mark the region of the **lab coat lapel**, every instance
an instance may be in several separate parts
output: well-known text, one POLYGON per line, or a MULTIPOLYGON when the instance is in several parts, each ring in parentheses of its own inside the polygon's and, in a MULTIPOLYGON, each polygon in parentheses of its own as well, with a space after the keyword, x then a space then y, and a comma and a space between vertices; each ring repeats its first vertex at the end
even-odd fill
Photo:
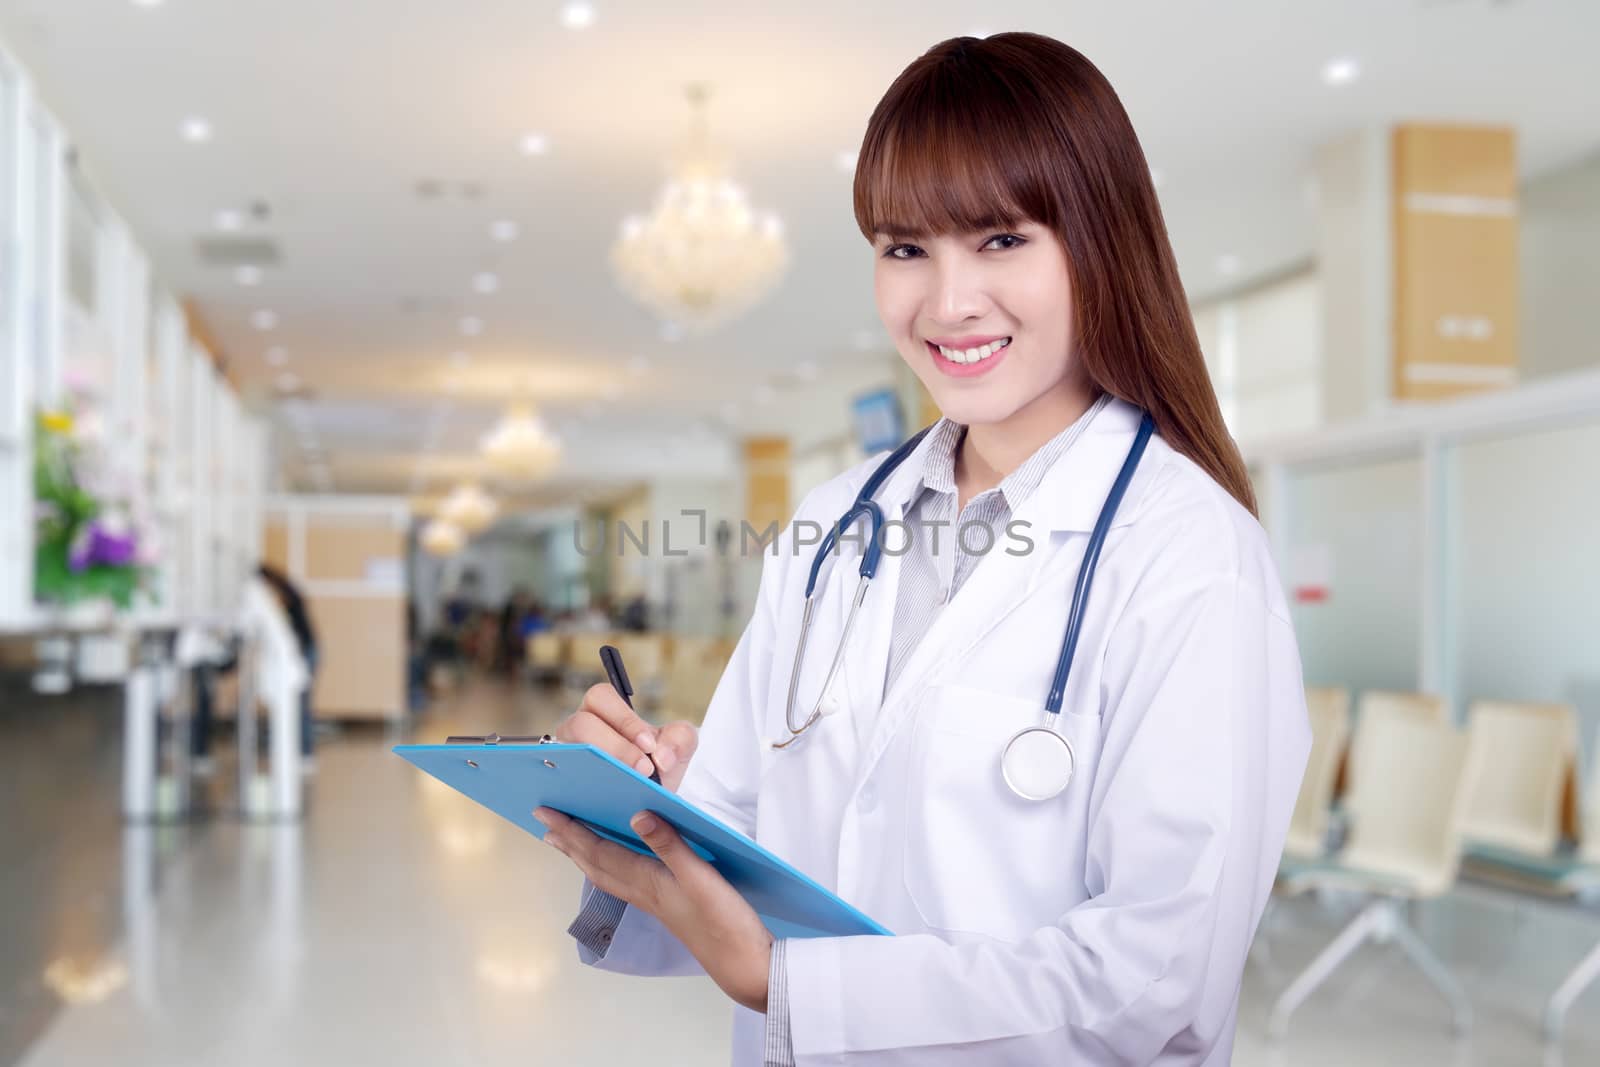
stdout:
MULTIPOLYGON (((877 757, 918 702, 920 693, 959 665, 968 652, 1024 600, 1061 569, 1077 562, 1137 432, 1140 413, 1136 407, 1114 398, 1051 469, 1013 517, 1027 524, 1023 528, 1033 547, 1021 555, 1007 554, 1008 539, 999 536, 994 550, 979 563, 918 644, 886 694, 865 755, 869 763, 877 757)), ((1138 512, 1139 499, 1155 466, 1148 453, 1117 514, 1112 527, 1128 526, 1138 512)), ((1063 627, 1071 604, 1064 601, 1061 608, 1063 627)), ((1054 638, 1041 644, 1055 655, 1054 638)), ((892 625, 892 613, 881 625, 892 625)))

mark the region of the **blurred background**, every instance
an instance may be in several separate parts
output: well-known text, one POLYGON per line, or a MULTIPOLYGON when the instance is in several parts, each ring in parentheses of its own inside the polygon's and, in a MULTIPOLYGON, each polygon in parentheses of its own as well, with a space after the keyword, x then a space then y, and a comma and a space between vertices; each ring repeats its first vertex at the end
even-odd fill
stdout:
POLYGON ((942 38, 1023 29, 1058 36, 1095 60, 1121 93, 1148 155, 1215 387, 1252 470, 1299 634, 1316 739, 1279 880, 1244 978, 1236 1063, 1600 1063, 1600 478, 1600 124, 1600 6, 1575 0, 1129 0, 756 4, 462 0, 0 0, 0 1065, 727 1061, 727 1001, 705 980, 636 981, 580 968, 566 933, 580 882, 565 860, 391 756, 391 744, 461 732, 543 733, 599 678, 598 645, 619 644, 648 716, 698 718, 753 604, 763 530, 786 521, 807 490, 939 416, 876 320, 869 253, 850 211, 853 159, 872 106, 905 64, 942 38))

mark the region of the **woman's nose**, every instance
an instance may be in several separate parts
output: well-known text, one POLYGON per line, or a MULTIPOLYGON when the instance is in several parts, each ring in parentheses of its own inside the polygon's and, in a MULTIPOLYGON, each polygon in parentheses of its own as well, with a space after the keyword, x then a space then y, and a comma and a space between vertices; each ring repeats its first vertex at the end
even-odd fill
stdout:
POLYGON ((930 318, 941 323, 956 325, 970 318, 981 316, 987 306, 980 272, 973 266, 953 257, 941 262, 933 273, 934 285, 930 318))

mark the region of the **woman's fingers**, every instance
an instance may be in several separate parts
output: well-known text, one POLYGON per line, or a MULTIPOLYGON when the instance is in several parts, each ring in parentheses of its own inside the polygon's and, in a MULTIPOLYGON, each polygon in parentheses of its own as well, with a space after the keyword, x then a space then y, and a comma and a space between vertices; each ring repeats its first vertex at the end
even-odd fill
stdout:
POLYGON ((674 721, 663 726, 657 735, 658 757, 657 762, 661 765, 663 773, 676 769, 687 764, 696 752, 698 744, 698 730, 693 724, 685 721, 674 721))
POLYGON ((688 722, 670 723, 658 729, 638 715, 609 683, 600 683, 588 689, 577 712, 561 721, 554 732, 558 740, 569 743, 591 744, 647 776, 659 769, 664 785, 674 791, 698 745, 698 730, 688 722))
MULTIPOLYGON (((591 744, 644 774, 648 775, 655 768, 645 753, 657 747, 653 730, 623 704, 623 708, 635 722, 624 721, 621 728, 592 707, 587 695, 584 704, 578 711, 560 722, 556 729, 557 740, 570 743, 591 744), (636 724, 632 738, 625 735, 623 731, 636 724)), ((606 685, 614 697, 616 692, 606 685)))
POLYGON ((680 883, 693 884, 709 865, 685 843, 675 829, 664 820, 649 812, 638 812, 629 824, 680 883))
POLYGON ((608 683, 599 683, 589 688, 586 692, 580 707, 598 717, 625 739, 633 743, 645 752, 652 752, 656 741, 656 729, 639 716, 616 689, 608 683))
POLYGON ((632 850, 601 838, 573 819, 547 808, 539 808, 533 813, 547 828, 545 840, 564 854, 602 891, 651 910, 656 907, 657 880, 661 875, 661 864, 632 850))

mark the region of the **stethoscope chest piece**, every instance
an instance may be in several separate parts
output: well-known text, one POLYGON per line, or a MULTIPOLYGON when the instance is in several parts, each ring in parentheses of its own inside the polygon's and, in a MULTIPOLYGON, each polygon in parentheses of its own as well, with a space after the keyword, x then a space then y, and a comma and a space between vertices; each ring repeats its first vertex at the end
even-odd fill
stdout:
POLYGON ((1068 787, 1073 775, 1075 759, 1071 743, 1057 731, 1045 726, 1034 726, 1022 730, 1009 740, 1002 755, 1001 770, 1007 785, 1017 796, 1027 800, 1045 800, 1055 797, 1068 787))

